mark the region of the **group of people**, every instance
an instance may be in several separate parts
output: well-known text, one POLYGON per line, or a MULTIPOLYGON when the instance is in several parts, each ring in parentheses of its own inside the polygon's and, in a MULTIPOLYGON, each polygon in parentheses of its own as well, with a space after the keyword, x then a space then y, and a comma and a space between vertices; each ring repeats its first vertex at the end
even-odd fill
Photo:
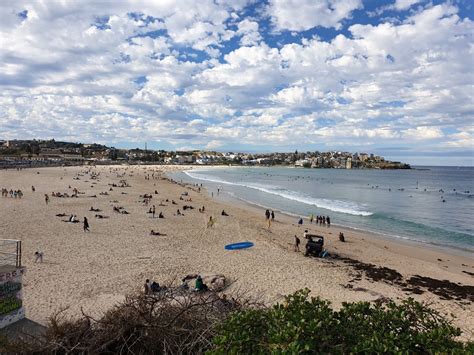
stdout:
MULTIPOLYGON (((201 275, 189 275, 182 279, 182 283, 181 288, 188 290, 190 289, 190 287, 187 282, 195 278, 194 287, 191 287, 191 291, 200 292, 209 290, 208 286, 204 282, 201 275)), ((151 295, 161 291, 166 290, 166 287, 162 286, 156 281, 150 281, 150 279, 146 279, 144 286, 144 295, 151 295)))
POLYGON ((321 225, 326 225, 329 227, 331 222, 329 216, 319 216, 319 215, 315 217, 312 213, 310 216, 310 222, 312 225, 313 221, 317 224, 319 223, 321 225))
POLYGON ((12 198, 17 198, 21 199, 23 197, 23 193, 20 189, 16 190, 11 189, 9 190, 5 188, 2 188, 2 197, 6 197, 10 196, 12 198))
POLYGON ((268 225, 268 229, 270 229, 271 224, 275 219, 275 214, 273 210, 272 209, 271 213, 269 209, 266 209, 265 214, 266 220, 268 225))
POLYGON ((144 293, 147 294, 152 294, 156 292, 158 292, 162 290, 162 287, 160 287, 159 283, 155 282, 156 281, 151 281, 148 279, 145 280, 144 289, 144 293))

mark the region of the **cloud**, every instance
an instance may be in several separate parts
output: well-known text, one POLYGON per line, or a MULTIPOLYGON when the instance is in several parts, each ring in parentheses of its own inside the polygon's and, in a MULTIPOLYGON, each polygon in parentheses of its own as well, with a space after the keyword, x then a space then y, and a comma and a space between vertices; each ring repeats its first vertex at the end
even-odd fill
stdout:
POLYGON ((412 128, 405 130, 402 131, 403 137, 406 138, 418 140, 435 139, 443 137, 444 135, 441 129, 436 127, 415 127, 417 128, 412 128))
POLYGON ((154 140, 158 139, 170 146, 185 146, 219 148, 245 145, 257 149, 277 149, 282 146, 304 145, 308 147, 329 148, 337 142, 348 147, 404 144, 415 150, 418 145, 429 144, 435 149, 471 149, 472 132, 468 128, 473 118, 472 86, 473 22, 468 18, 461 18, 459 9, 450 3, 421 7, 402 15, 397 23, 381 19, 362 24, 355 9, 361 8, 361 1, 301 1, 297 7, 290 2, 271 1, 264 7, 246 2, 204 1, 200 3, 169 0, 165 2, 92 2, 85 4, 61 2, 52 7, 47 3, 30 2, 0 3, 0 9, 5 19, 0 25, 0 124, 3 138, 56 138, 83 141, 109 142, 154 140), (327 37, 318 34, 305 37, 303 31, 316 26, 331 27, 336 35, 327 37), (290 29, 294 34, 278 32, 290 29), (342 23, 344 31, 336 30, 342 23))
POLYGON ((273 24, 277 30, 304 31, 318 26, 330 28, 339 28, 342 20, 348 18, 354 10, 362 8, 362 1, 358 0, 270 0, 267 10, 268 15, 270 16, 273 24))
POLYGON ((408 9, 415 4, 422 2, 422 0, 396 0, 394 4, 392 5, 394 9, 398 10, 399 11, 407 10, 408 9))

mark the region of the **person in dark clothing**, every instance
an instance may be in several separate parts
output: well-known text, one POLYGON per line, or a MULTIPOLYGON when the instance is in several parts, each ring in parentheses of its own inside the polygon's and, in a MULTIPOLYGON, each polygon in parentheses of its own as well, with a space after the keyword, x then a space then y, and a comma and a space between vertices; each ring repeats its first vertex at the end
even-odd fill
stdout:
POLYGON ((266 219, 269 220, 271 215, 270 216, 270 211, 267 209, 265 213, 266 219))
POLYGON ((341 231, 339 234, 339 239, 341 242, 345 242, 345 237, 343 233, 341 231))
POLYGON ((300 239, 295 235, 294 237, 295 239, 294 250, 295 252, 299 252, 300 251, 299 247, 300 243, 300 239))
POLYGON ((326 218, 326 222, 328 226, 329 228, 330 226, 330 222, 331 224, 330 219, 330 218, 328 215, 326 218))
POLYGON ((90 231, 89 229, 90 227, 88 221, 86 217, 84 217, 83 225, 84 231, 84 232, 88 232, 90 231))
POLYGON ((275 214, 273 210, 271 212, 271 219, 273 222, 275 218, 275 214))
POLYGON ((298 225, 303 225, 303 218, 300 218, 298 222, 298 225))

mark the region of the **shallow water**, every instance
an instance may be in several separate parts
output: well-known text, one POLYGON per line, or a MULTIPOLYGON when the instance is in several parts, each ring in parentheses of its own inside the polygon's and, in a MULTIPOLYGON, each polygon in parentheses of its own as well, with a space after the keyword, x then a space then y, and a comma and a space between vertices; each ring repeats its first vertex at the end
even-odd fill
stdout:
POLYGON ((395 237, 462 249, 474 252, 473 208, 474 204, 474 168, 460 167, 421 167, 410 170, 373 170, 317 169, 229 167, 227 168, 202 168, 175 174, 173 178, 189 182, 203 184, 216 194, 218 189, 226 196, 299 216, 321 215, 330 216, 332 223, 384 234, 395 237))

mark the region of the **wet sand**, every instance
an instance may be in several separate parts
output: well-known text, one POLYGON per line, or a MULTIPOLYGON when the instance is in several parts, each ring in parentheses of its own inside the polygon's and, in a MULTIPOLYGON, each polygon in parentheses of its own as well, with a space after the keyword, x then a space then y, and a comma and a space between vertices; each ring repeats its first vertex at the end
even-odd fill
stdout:
POLYGON ((200 193, 187 187, 152 177, 177 168, 144 166, 123 167, 117 166, 50 168, 0 171, 0 187, 23 190, 24 196, 21 200, 8 197, 0 199, 0 238, 21 239, 23 246, 23 264, 27 270, 24 279, 24 303, 28 318, 44 324, 52 313, 64 308, 72 316, 80 314, 81 310, 98 315, 123 298, 125 294, 140 290, 146 278, 161 282, 194 273, 223 274, 232 282, 228 292, 246 292, 270 303, 279 300, 284 295, 305 287, 338 305, 345 301, 400 299, 410 297, 431 303, 433 307, 447 314, 453 313, 457 318, 456 322, 465 332, 466 337, 473 339, 474 326, 473 287, 474 259, 448 251, 391 241, 365 232, 351 230, 336 226, 296 225, 296 219, 278 214, 269 230, 262 209, 212 199, 204 190, 200 193), (305 230, 325 236, 325 246, 332 257, 323 259, 307 257, 293 251, 294 234, 300 238, 303 252, 305 241, 302 235, 305 230), (238 251, 226 251, 225 244, 247 240, 255 243, 254 248, 238 251), (86 216, 91 227, 88 233, 83 232, 83 224, 62 222, 75 213, 80 221, 86 216), (77 198, 51 196, 51 191, 72 194, 74 187, 80 192, 77 198), (39 249, 44 252, 44 263, 34 263, 34 252, 39 249), (147 212, 153 204, 156 208, 156 216, 162 211, 165 219, 153 218, 147 212), (151 203, 146 207, 139 195, 152 194, 151 203), (122 179, 131 187, 115 187, 110 191, 110 184, 119 184, 122 179), (206 228, 207 222, 211 214, 216 220, 214 227, 206 228), (123 207, 129 214, 113 212, 113 206, 123 207), (178 199, 186 191, 193 202, 178 199), (346 243, 339 242, 338 237, 340 231, 345 233, 346 243), (176 200, 177 205, 165 201, 166 206, 159 206, 160 200, 176 200), (149 236, 151 229, 167 236, 149 236), (101 173, 95 180, 86 171, 101 173), (51 197, 47 206, 43 197, 46 193, 51 197), (183 205, 191 205, 195 209, 183 211, 183 205), (102 219, 95 218, 95 213, 110 217, 102 219), (92 205, 102 212, 88 211, 92 205), (220 216, 224 208, 229 217, 220 216), (178 207, 184 216, 175 215, 178 207), (197 211, 204 205, 205 213, 197 211), (145 174, 150 174, 150 180, 145 180, 145 174), (63 213, 67 216, 55 217, 63 213), (32 192, 31 185, 37 190, 32 192))

